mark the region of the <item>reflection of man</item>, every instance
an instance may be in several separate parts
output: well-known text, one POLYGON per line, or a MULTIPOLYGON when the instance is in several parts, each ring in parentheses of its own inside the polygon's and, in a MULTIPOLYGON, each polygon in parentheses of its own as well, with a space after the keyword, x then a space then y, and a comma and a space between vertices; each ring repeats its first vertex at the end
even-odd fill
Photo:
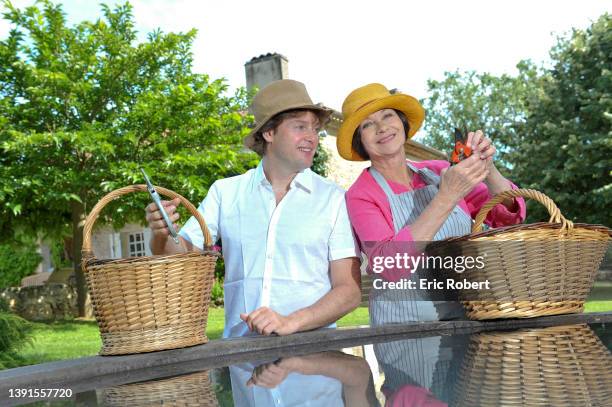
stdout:
POLYGON ((362 358, 340 352, 333 351, 304 356, 284 358, 272 363, 268 363, 255 367, 251 364, 243 364, 229 367, 235 406, 326 406, 377 406, 372 376, 368 363, 362 358))
MULTIPOLYGON (((251 331, 266 335, 274 333, 282 335, 329 325, 356 307, 360 300, 360 275, 354 240, 346 209, 343 189, 310 170, 318 143, 318 132, 328 118, 329 110, 313 104, 303 84, 290 80, 280 80, 265 86, 256 96, 252 105, 257 125, 245 140, 245 145, 263 157, 257 168, 238 176, 215 181, 198 209, 203 215, 214 241, 221 239, 225 263, 224 299, 225 303, 225 337, 243 336, 251 331)), ((181 245, 175 245, 157 208, 152 204, 147 207, 147 219, 152 230, 151 249, 156 254, 181 252, 203 247, 202 233, 194 217, 190 218, 180 231, 181 245)), ((179 218, 176 209, 178 200, 163 202, 173 222, 179 218)))

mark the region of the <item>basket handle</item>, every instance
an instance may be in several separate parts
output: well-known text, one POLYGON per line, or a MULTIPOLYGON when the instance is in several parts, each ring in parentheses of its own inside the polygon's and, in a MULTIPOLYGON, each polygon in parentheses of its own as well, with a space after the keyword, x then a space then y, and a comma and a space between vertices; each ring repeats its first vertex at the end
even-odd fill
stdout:
POLYGON ((514 190, 507 190, 495 196, 486 203, 476 215, 475 222, 472 227, 472 234, 480 231, 486 217, 492 208, 507 198, 521 197, 533 199, 545 206, 550 215, 549 223, 562 223, 561 230, 569 233, 573 228, 573 222, 569 221, 562 215, 560 210, 551 198, 536 190, 530 189, 518 189, 514 190))
MULTIPOLYGON (((143 184, 138 184, 121 188, 113 191, 104 196, 94 207, 87 217, 85 221, 83 233, 83 241, 82 252, 83 258, 94 258, 93 254, 91 236, 93 226, 103 208, 111 201, 121 196, 134 192, 147 192, 147 186, 143 184)), ((179 198, 181 202, 197 220, 203 233, 204 239, 204 248, 211 247, 212 239, 204 219, 200 213, 192 203, 182 196, 168 189, 155 185, 155 189, 161 194, 172 199, 179 198)))

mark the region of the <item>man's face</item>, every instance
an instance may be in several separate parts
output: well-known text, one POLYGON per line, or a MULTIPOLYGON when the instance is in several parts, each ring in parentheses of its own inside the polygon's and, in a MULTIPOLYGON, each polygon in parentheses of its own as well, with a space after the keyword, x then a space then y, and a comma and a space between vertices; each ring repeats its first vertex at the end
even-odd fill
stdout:
POLYGON ((279 124, 275 130, 264 133, 264 138, 268 143, 266 150, 266 155, 274 157, 277 161, 285 164, 287 168, 293 171, 299 171, 311 167, 316 149, 318 145, 318 134, 320 130, 320 123, 317 115, 310 111, 306 111, 285 119, 279 124))

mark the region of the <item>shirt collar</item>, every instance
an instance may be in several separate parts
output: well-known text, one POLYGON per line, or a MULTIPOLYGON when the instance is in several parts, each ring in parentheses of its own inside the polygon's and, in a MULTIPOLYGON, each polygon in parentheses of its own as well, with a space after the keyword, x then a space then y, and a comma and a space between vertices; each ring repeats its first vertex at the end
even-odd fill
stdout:
MULTIPOLYGON (((298 173, 291 183, 291 186, 298 186, 310 193, 312 191, 313 183, 313 172, 308 168, 298 173)), ((257 186, 262 185, 271 185, 265 176, 263 168, 263 163, 264 159, 261 159, 255 171, 253 181, 253 185, 257 186)))

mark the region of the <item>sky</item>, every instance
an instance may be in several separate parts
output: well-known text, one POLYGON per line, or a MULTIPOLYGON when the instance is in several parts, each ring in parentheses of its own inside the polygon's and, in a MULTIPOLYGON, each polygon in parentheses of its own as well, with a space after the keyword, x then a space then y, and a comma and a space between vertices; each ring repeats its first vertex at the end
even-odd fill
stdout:
MULTIPOLYGON (((496 74, 516 74, 516 63, 523 59, 530 59, 538 63, 547 63, 549 51, 558 36, 577 28, 584 29, 605 12, 612 10, 612 0, 513 0, 398 1, 326 0, 293 1, 263 0, 215 0, 133 0, 135 22, 141 38, 158 27, 165 32, 185 32, 194 27, 199 31, 193 48, 195 72, 208 73, 214 79, 224 77, 231 89, 245 85, 244 64, 253 57, 272 52, 283 54, 289 60, 289 77, 305 83, 313 100, 339 110, 346 95, 355 88, 374 81, 420 98, 427 97, 427 79, 443 79, 444 71, 471 70, 496 74)), ((100 14, 99 0, 70 0, 61 2, 70 23, 96 19, 100 14)), ((0 38, 6 37, 10 26, 5 20, 0 20, 0 38)), ((31 5, 33 0, 13 0, 13 4, 20 7, 31 5)), ((123 2, 105 1, 111 6, 123 2)))

